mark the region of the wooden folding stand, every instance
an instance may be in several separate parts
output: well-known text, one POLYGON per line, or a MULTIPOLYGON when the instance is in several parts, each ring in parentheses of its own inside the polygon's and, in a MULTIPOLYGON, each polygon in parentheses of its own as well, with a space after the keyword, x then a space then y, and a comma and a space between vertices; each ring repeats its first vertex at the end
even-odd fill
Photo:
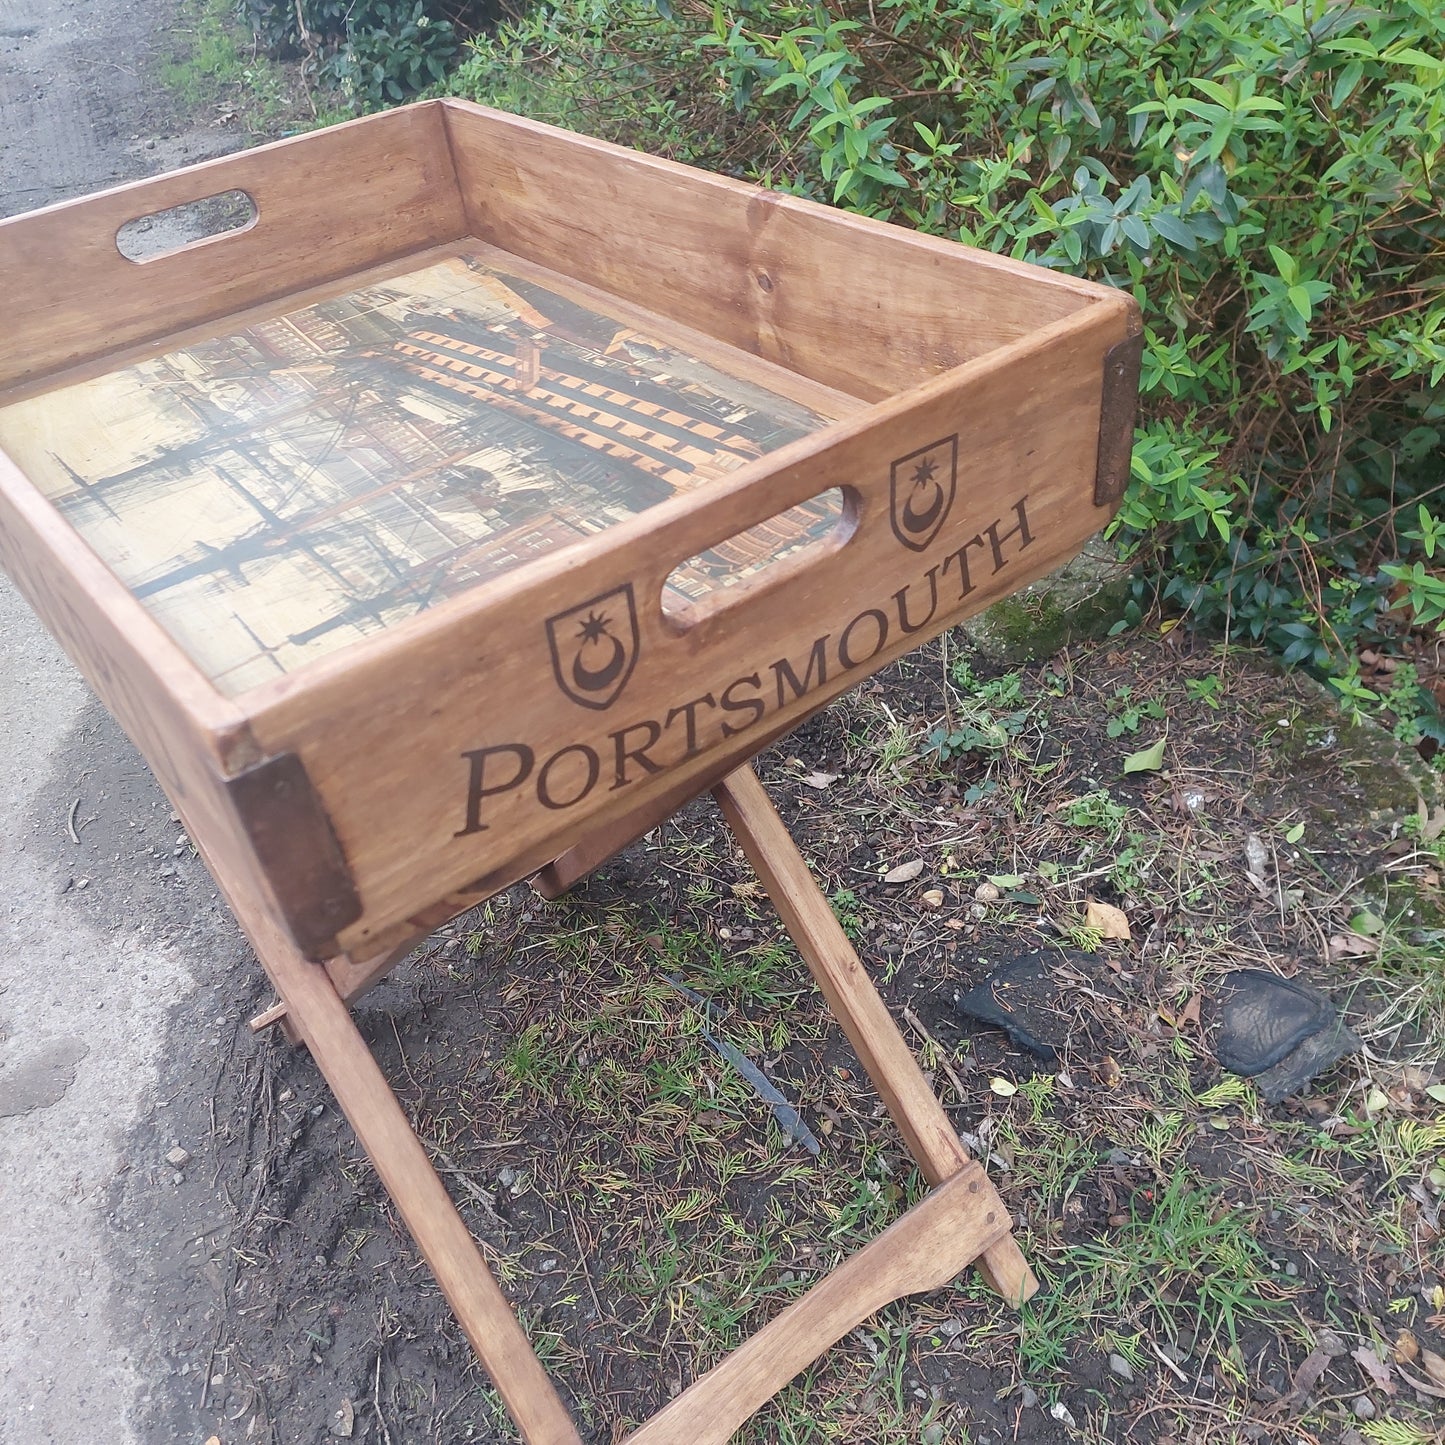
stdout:
POLYGON ((149 760, 282 1000, 263 1017, 309 1047, 529 1445, 580 1437, 349 1014, 350 1003, 444 920, 526 878, 553 897, 710 788, 931 1187, 929 1195, 630 1436, 634 1442, 720 1442, 819 1354, 889 1299, 942 1284, 974 1261, 1003 1298, 1018 1304, 1036 1289, 997 1194, 963 1147, 747 761, 877 668, 1069 558, 1117 506, 1127 472, 1140 343, 1137 308, 1116 292, 457 102, 427 102, 0 223, 0 560, 149 760), (120 254, 116 237, 138 219, 223 194, 241 226, 140 262, 120 254))
MULTIPOLYGON (((752 768, 743 764, 715 786, 712 792, 933 1191, 887 1230, 825 1278, 627 1438, 656 1445, 719 1445, 781 1388, 875 1310, 898 1297, 943 1286, 976 1260, 989 1283, 1004 1299, 1019 1305, 1037 1290, 1036 1281, 1010 1233, 1008 1212, 980 1166, 970 1158, 752 768)), ((529 1443, 580 1439, 349 1013, 346 994, 265 925, 248 931, 283 1003, 252 1020, 257 1029, 284 1022, 309 1049, 385 1183, 469 1339, 529 1443)), ((358 991, 381 977, 380 968, 346 965, 358 991)), ((537 879, 544 892, 556 896, 555 866, 537 879)))

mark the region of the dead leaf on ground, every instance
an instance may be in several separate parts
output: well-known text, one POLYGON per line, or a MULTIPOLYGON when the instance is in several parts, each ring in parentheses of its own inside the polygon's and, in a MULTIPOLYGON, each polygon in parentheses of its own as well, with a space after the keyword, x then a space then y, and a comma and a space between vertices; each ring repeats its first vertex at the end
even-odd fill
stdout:
POLYGON ((1090 899, 1086 907, 1085 926, 1098 932, 1105 940, 1130 941, 1132 937, 1128 921, 1124 912, 1116 906, 1090 899))
POLYGON ((927 909, 938 909, 944 904, 944 894, 941 889, 932 889, 924 892, 920 897, 920 901, 927 909))
POLYGON ((1246 836, 1244 852, 1245 856, 1246 874, 1259 882, 1264 881, 1269 863, 1269 852, 1259 834, 1251 832, 1246 836))
POLYGON ((920 858, 911 860, 896 866, 883 875, 883 882, 891 884, 898 884, 913 881, 920 876, 924 868, 924 860, 920 858))
POLYGON ((1438 1353, 1428 1348, 1421 1347, 1419 1358, 1426 1374, 1433 1383, 1445 1387, 1445 1358, 1438 1353))
POLYGON ((1399 1372, 1402 1379, 1419 1394, 1432 1398, 1445 1400, 1445 1384, 1437 1385, 1416 1376, 1411 1373, 1401 1366, 1399 1372))
POLYGON ((816 771, 803 776, 802 782, 808 786, 820 790, 828 788, 840 775, 816 771))
POLYGON ((1418 813, 1420 824, 1419 838, 1421 842, 1428 844, 1439 839, 1445 831, 1445 806, 1428 807, 1421 798, 1418 802, 1418 813))
POLYGON ((1396 1387, 1389 1365, 1382 1361, 1371 1347, 1361 1346, 1351 1352, 1352 1356, 1377 1389, 1388 1395, 1396 1393, 1396 1387))
POLYGON ((1352 933, 1333 934, 1329 939, 1327 947, 1329 956, 1332 961, 1344 958, 1361 957, 1373 957, 1379 953, 1380 943, 1378 939, 1366 937, 1352 933))
POLYGON ((1201 994, 1197 993, 1192 995, 1178 1015, 1178 1027, 1182 1027, 1188 1024, 1192 1024, 1196 1027, 1200 1026, 1201 994))
POLYGON ((1095 1069, 1095 1073, 1099 1083, 1108 1088, 1116 1088, 1122 1083, 1122 1073, 1118 1064, 1113 1057, 1105 1055, 1099 1062, 1095 1069))
POLYGON ((1308 1397, 1328 1369, 1332 1358, 1331 1354, 1323 1348, 1316 1348, 1303 1361, 1294 1375, 1289 1394, 1279 1405, 1297 1411, 1303 1407, 1308 1397))

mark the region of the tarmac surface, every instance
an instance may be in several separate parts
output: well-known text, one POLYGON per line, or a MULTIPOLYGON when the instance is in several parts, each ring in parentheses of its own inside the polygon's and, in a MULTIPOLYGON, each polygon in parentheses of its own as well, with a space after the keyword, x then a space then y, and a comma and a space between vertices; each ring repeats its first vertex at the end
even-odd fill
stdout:
MULTIPOLYGON (((115 1304, 121 1285, 148 1273, 140 1254, 170 1244, 125 1231, 113 1204, 116 1180, 135 1168, 170 1185, 165 1107, 177 1081, 214 1066, 217 1040, 195 1026, 214 981, 253 967, 247 950, 144 765, 5 577, 0 573, 0 1262, 0 1442, 6 1445, 128 1444, 142 1440, 132 1420, 137 1397, 155 1388, 165 1363, 115 1304)), ((168 0, 0 0, 0 216, 12 215, 236 147, 237 137, 206 125, 186 130, 147 75, 179 7, 168 0)), ((0 274, 0 349, 4 348, 6 296, 0 274)))

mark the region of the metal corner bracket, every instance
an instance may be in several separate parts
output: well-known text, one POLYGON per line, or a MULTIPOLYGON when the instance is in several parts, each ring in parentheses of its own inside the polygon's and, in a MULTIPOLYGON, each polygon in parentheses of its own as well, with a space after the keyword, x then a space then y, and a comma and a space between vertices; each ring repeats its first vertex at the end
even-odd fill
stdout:
POLYGON ((335 831, 298 755, 288 751, 253 766, 226 781, 225 786, 284 921, 301 953, 316 961, 336 955, 338 932, 361 916, 362 905, 335 831))
POLYGON ((1104 356, 1102 393, 1094 501, 1096 507, 1116 508, 1121 500, 1128 482, 1144 341, 1142 333, 1129 336, 1109 349, 1104 356))

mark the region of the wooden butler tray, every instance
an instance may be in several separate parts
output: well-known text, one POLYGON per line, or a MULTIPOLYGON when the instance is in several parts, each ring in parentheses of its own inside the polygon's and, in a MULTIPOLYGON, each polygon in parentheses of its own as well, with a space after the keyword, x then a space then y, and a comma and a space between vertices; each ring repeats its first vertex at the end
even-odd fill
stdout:
POLYGON ((713 792, 931 1185, 931 1194, 629 1437, 636 1442, 719 1442, 825 1349, 889 1299, 945 1283, 974 1259, 1005 1298, 1020 1302, 1036 1288, 997 1194, 963 1147, 746 761, 797 722, 905 651, 1064 561, 1111 516, 1126 480, 1140 344, 1136 307, 1114 291, 451 100, 390 112, 0 223, 0 559, 148 759, 276 985, 287 1030, 310 1048, 528 1442, 580 1437, 353 1023, 346 1005, 442 920, 524 878, 555 895, 704 790, 713 792), (123 258, 115 233, 135 218, 237 189, 255 204, 250 225, 143 262, 123 258))

